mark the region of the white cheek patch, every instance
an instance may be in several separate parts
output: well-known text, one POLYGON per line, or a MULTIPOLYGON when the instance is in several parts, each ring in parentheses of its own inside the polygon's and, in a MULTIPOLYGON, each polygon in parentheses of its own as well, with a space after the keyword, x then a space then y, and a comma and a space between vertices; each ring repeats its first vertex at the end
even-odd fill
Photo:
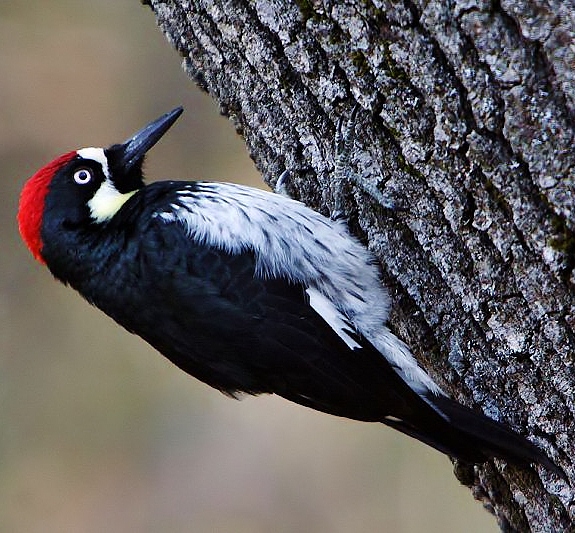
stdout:
POLYGON ((346 344, 351 350, 362 347, 351 337, 345 331, 353 328, 347 321, 340 311, 334 306, 330 300, 323 295, 316 289, 309 288, 306 291, 310 299, 310 305, 346 344))
POLYGON ((106 178, 110 178, 110 174, 109 169, 107 158, 103 148, 88 147, 76 151, 79 156, 84 159, 93 160, 98 162, 101 166, 104 174, 106 178))
POLYGON ((94 220, 99 223, 104 222, 110 219, 117 213, 127 200, 137 192, 137 190, 131 191, 127 193, 120 193, 109 179, 106 179, 101 185, 92 198, 88 203, 91 215, 94 220))
POLYGON ((93 220, 100 223, 110 219, 118 212, 123 205, 136 191, 131 191, 127 193, 120 193, 111 181, 108 162, 103 148, 88 147, 78 150, 77 153, 81 158, 98 162, 101 166, 105 179, 88 204, 90 211, 93 220))

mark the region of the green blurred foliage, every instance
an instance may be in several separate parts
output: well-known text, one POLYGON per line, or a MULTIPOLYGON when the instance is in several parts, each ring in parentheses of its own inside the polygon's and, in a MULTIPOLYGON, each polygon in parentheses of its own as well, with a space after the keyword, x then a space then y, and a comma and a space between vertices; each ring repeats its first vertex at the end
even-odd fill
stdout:
POLYGON ((261 183, 239 137, 209 97, 199 92, 180 70, 180 61, 155 25, 153 14, 136 0, 60 1, 46 2, 17 0, 0 4, 0 342, 0 532, 116 532, 133 531, 256 532, 495 531, 494 521, 453 478, 447 458, 383 427, 331 418, 271 397, 234 402, 183 374, 139 339, 128 334, 72 292, 54 281, 46 269, 34 262, 19 238, 15 221, 19 191, 24 180, 39 167, 65 151, 84 146, 104 146, 124 139, 147 121, 181 103, 187 111, 167 137, 152 151, 146 168, 149 178, 198 178, 261 183))

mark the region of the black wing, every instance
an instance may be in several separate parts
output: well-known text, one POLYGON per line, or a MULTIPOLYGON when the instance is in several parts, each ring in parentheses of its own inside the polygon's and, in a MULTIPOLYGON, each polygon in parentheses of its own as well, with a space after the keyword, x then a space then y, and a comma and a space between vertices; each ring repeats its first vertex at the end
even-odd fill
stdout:
POLYGON ((495 456, 523 464, 539 462, 560 475, 565 476, 538 448, 508 428, 447 398, 430 394, 418 395, 398 376, 389 362, 362 336, 350 326, 346 333, 358 346, 354 349, 312 308, 305 285, 282 279, 263 279, 255 274, 256 257, 248 250, 236 255, 195 242, 179 223, 167 223, 159 218, 148 217, 146 225, 133 223, 121 256, 131 264, 119 266, 117 279, 108 279, 115 306, 108 305, 105 295, 97 300, 84 291, 84 295, 127 329, 139 335, 187 373, 226 393, 275 393, 287 399, 320 411, 358 420, 383 422, 447 454, 476 463, 495 456), (132 280, 126 284, 126 271, 132 280))
POLYGON ((141 293, 145 296, 137 322, 126 316, 113 316, 123 325, 141 336, 182 369, 212 386, 227 393, 274 393, 315 409, 346 417, 364 420, 382 420, 385 416, 412 417, 426 404, 399 377, 381 354, 365 339, 350 328, 348 334, 362 347, 353 350, 310 305, 305 286, 285 279, 263 279, 255 275, 255 258, 249 250, 239 254, 231 254, 193 241, 179 223, 168 224, 157 218, 147 226, 143 235, 139 236, 140 249, 136 259, 141 293))

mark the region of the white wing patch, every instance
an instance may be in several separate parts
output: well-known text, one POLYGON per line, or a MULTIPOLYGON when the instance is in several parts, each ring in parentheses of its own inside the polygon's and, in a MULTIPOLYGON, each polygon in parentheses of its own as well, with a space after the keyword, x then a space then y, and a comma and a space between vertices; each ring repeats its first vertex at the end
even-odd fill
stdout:
POLYGON ((389 297, 381 281, 372 256, 360 242, 349 234, 344 223, 333 221, 310 209, 301 203, 281 195, 236 184, 203 182, 197 182, 179 190, 177 202, 153 215, 168 224, 181 223, 191 239, 235 254, 250 250, 256 257, 256 275, 263 278, 279 277, 303 283, 307 286, 311 305, 351 348, 357 347, 357 342, 344 331, 347 322, 373 344, 376 349, 388 360, 408 385, 417 392, 431 391, 437 394, 443 393, 428 374, 421 368, 407 346, 386 328, 389 309, 389 297))
POLYGON ((352 327, 344 316, 333 304, 333 303, 329 300, 317 290, 309 287, 306 291, 310 299, 310 305, 336 333, 347 345, 351 350, 362 347, 345 331, 352 327))

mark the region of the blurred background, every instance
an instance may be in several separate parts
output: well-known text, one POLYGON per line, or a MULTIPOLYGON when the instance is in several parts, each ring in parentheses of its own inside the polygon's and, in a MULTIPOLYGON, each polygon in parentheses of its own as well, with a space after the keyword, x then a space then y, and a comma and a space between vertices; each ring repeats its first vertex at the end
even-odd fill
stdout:
POLYGON ((138 338, 128 334, 70 290, 55 282, 45 268, 35 262, 20 241, 15 221, 19 191, 26 178, 57 155, 82 146, 104 146, 121 141, 150 120, 177 105, 185 105, 186 113, 148 158, 147 177, 243 181, 261 186, 260 178, 229 121, 219 115, 217 106, 182 73, 179 59, 156 26, 152 12, 137 1, 97 0, 9 1, 0 5, 0 532, 273 532, 371 532, 496 531, 494 520, 454 478, 447 458, 382 426, 357 423, 317 413, 270 396, 233 401, 182 373, 138 338))

